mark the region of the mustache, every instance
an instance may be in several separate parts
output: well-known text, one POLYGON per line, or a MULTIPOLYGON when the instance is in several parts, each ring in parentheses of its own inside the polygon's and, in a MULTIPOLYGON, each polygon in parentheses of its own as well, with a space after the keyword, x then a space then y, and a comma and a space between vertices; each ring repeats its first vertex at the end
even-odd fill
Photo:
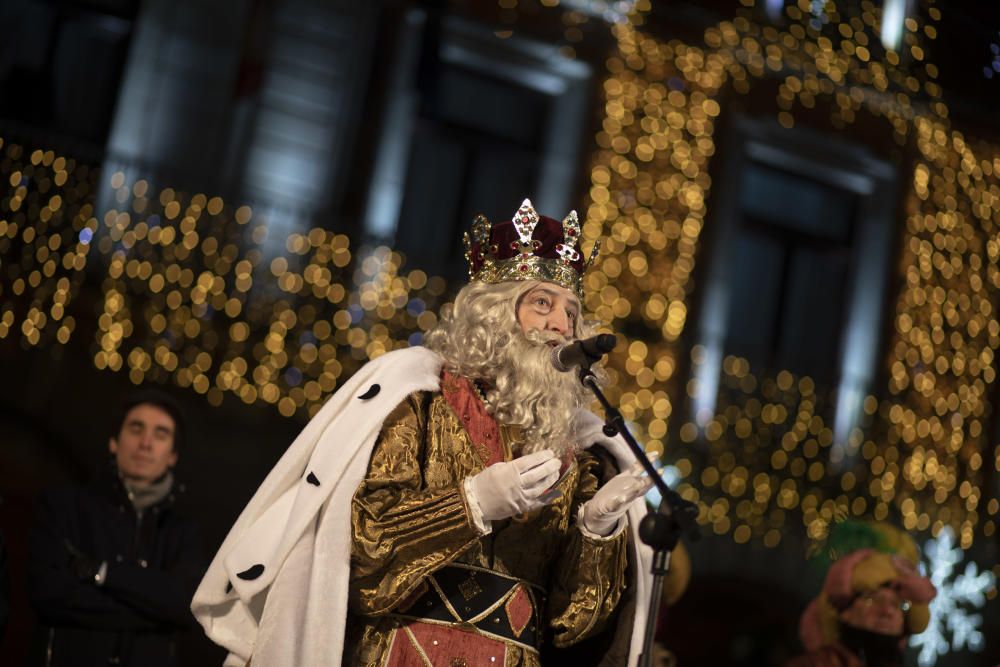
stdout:
POLYGON ((553 332, 542 331, 537 329, 532 329, 524 334, 525 339, 534 345, 543 346, 547 345, 551 343, 564 344, 571 341, 572 337, 566 337, 553 332))

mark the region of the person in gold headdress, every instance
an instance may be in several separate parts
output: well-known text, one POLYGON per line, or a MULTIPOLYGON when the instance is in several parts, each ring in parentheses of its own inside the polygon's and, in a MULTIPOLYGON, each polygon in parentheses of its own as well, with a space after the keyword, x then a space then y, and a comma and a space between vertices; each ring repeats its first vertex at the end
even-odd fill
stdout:
POLYGON ((919 554, 916 544, 908 534, 887 523, 848 520, 835 525, 818 560, 831 559, 821 594, 808 605, 800 620, 799 635, 808 652, 788 662, 785 667, 902 667, 906 638, 924 631, 930 620, 930 603, 937 593, 929 579, 918 572, 919 554))
POLYGON ((511 219, 494 225, 478 216, 466 243, 471 278, 421 347, 389 353, 366 365, 327 402, 272 471, 231 531, 197 592, 191 607, 210 637, 230 650, 226 665, 388 665, 450 665, 636 664, 649 592, 648 551, 634 535, 649 483, 621 440, 603 435, 600 420, 586 409, 587 396, 573 374, 556 371, 551 360, 553 347, 591 333, 581 313, 582 274, 597 252, 585 261, 579 247, 580 227, 574 211, 561 222, 537 214, 527 199, 511 219))

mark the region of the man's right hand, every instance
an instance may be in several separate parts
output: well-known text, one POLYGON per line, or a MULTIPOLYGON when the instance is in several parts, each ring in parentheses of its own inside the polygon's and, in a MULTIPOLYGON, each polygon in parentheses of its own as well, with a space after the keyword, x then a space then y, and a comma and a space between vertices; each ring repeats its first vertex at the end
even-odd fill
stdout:
POLYGON ((473 496, 481 511, 483 519, 489 521, 502 519, 537 509, 553 501, 560 493, 546 491, 559 479, 560 461, 551 450, 542 450, 511 461, 493 464, 470 478, 467 489, 473 496))

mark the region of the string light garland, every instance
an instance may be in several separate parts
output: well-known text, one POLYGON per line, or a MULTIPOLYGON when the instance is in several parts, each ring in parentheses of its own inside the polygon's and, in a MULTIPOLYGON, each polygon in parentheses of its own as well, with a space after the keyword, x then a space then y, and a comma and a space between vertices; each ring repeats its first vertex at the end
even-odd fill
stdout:
MULTIPOLYGON (((873 441, 863 441, 863 427, 852 430, 847 449, 834 448, 834 432, 824 416, 832 410, 831 392, 817 387, 811 378, 782 371, 771 377, 753 374, 747 359, 731 356, 724 358, 716 414, 701 429, 693 422, 685 423, 668 449, 668 459, 681 455, 675 464, 683 479, 677 487, 679 494, 704 508, 700 519, 718 534, 730 533, 738 544, 758 537, 768 548, 780 544, 792 511, 800 515, 809 538, 820 539, 831 522, 847 515, 864 516, 870 514, 875 503, 866 497, 860 481, 865 478, 867 462, 879 454, 873 441), (835 484, 822 484, 829 476, 828 462, 842 466, 835 484), (847 451, 863 452, 864 461, 844 466, 847 451)), ((865 400, 865 420, 862 426, 870 426, 876 402, 872 396, 865 400)), ((702 364, 704 351, 697 345, 692 351, 693 367, 702 364)), ((886 493, 880 488, 872 492, 879 498, 886 493)), ((694 394, 694 383, 688 389, 694 394)))
POLYGON ((638 21, 643 14, 651 9, 650 0, 497 0, 498 20, 505 27, 494 31, 495 36, 506 40, 515 34, 513 27, 521 21, 522 15, 534 16, 543 11, 559 11, 562 27, 562 44, 559 48, 559 52, 564 58, 576 58, 576 46, 585 41, 587 25, 593 17, 599 21, 612 24, 638 21))
POLYGON ((97 171, 41 149, 26 154, 20 144, 0 145, 4 152, 0 175, 10 186, 0 203, 0 339, 18 333, 29 347, 68 343, 81 322, 93 322, 96 316, 75 300, 85 279, 99 283, 101 302, 95 321, 93 362, 96 369, 127 372, 133 383, 170 381, 203 395, 215 406, 229 393, 248 403, 273 404, 283 416, 314 414, 341 380, 367 360, 420 340, 420 332, 433 326, 445 292, 445 281, 416 270, 401 274, 402 256, 382 246, 360 255, 353 254, 347 236, 318 228, 268 241, 269 223, 244 205, 232 210, 219 197, 187 196, 168 188, 154 194, 146 180, 128 184, 120 171, 109 178, 113 205, 99 220, 94 214, 96 194, 103 189, 97 171))
MULTIPOLYGON (((701 44, 655 40, 631 24, 613 26, 619 52, 606 61, 609 75, 603 82, 605 112, 593 159, 584 235, 590 242, 607 232, 607 253, 587 280, 589 308, 613 330, 629 330, 633 341, 613 356, 614 396, 653 449, 662 450, 666 433, 676 434, 664 455, 682 474, 681 493, 700 504, 700 520, 741 543, 758 536, 770 547, 781 540, 781 527, 794 520, 815 537, 839 514, 872 515, 879 520, 898 510, 906 529, 939 531, 945 524, 955 527, 962 548, 971 545, 977 526, 986 537, 994 534, 998 502, 984 500, 984 465, 1000 468, 1000 449, 991 449, 985 430, 1000 328, 994 309, 1000 286, 1000 244, 994 239, 1000 219, 999 161, 997 147, 969 141, 950 125, 934 65, 924 62, 924 41, 934 39, 940 12, 932 5, 926 25, 907 17, 901 52, 883 49, 879 40, 881 9, 871 2, 852 4, 801 0, 785 7, 780 23, 770 24, 750 0, 735 18, 705 30, 701 44), (694 422, 671 424, 675 398, 656 388, 677 385, 695 263, 708 209, 716 127, 727 98, 773 84, 777 82, 776 121, 787 129, 815 109, 830 108, 829 124, 844 130, 862 114, 885 121, 896 144, 913 148, 917 159, 907 183, 905 229, 888 369, 890 381, 882 400, 865 399, 866 419, 840 448, 832 448, 833 392, 784 371, 771 378, 752 374, 745 359, 726 359, 716 414, 702 431, 694 422)), ((697 370, 702 352, 695 347, 691 365, 697 370)))

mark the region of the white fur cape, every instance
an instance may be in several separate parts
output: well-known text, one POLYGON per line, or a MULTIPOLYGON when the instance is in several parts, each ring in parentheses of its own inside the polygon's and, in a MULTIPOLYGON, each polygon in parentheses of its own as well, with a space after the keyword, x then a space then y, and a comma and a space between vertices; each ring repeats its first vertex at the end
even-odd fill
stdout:
MULTIPOLYGON (((225 667, 243 667, 252 656, 254 667, 337 667, 341 664, 347 610, 351 531, 349 506, 364 477, 374 445, 386 416, 413 391, 438 391, 442 359, 422 346, 387 353, 364 366, 325 403, 270 472, 235 523, 212 562, 193 598, 191 609, 209 637, 229 651, 225 667)), ((637 550, 635 622, 632 632, 629 665, 635 665, 640 651, 651 585, 649 573, 652 551, 638 540, 636 529, 645 511, 641 498, 629 510, 629 521, 637 550)), ((602 421, 588 411, 577 416, 576 440, 586 446, 597 443, 607 448, 623 469, 632 463, 631 453, 621 438, 609 439, 601 431, 602 421)))

